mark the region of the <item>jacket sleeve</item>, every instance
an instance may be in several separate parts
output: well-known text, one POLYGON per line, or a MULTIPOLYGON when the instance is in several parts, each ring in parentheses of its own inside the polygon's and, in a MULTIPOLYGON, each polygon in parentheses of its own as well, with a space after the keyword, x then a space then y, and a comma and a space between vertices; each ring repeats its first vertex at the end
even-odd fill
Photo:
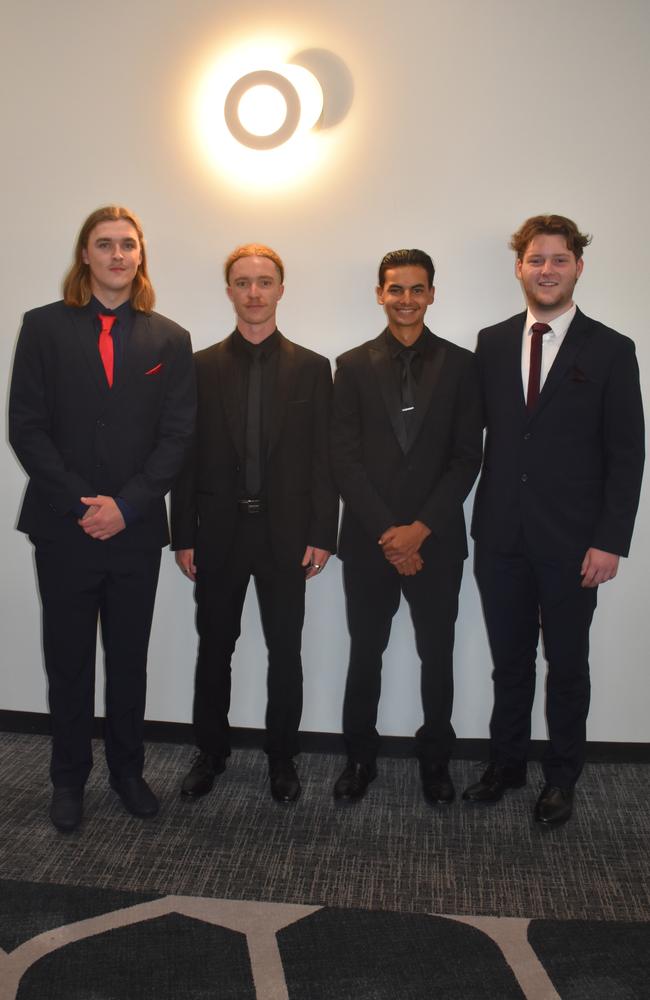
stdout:
POLYGON ((645 455, 645 439, 644 418, 638 366, 633 342, 625 336, 614 362, 604 391, 602 435, 605 470, 604 497, 602 510, 594 534, 592 546, 602 550, 624 556, 628 555, 639 500, 645 455))
POLYGON ((185 461, 171 491, 170 508, 171 549, 175 551, 182 549, 195 549, 198 522, 196 494, 197 442, 195 434, 188 450, 185 461))
POLYGON ((371 482, 363 462, 361 413, 361 404, 355 379, 350 366, 339 360, 335 374, 331 442, 332 467, 335 480, 344 502, 373 538, 379 539, 385 530, 395 524, 394 515, 371 482))
POLYGON ((332 379, 329 361, 325 358, 319 359, 314 388, 314 423, 312 441, 312 481, 311 485, 312 513, 308 537, 310 545, 334 553, 336 549, 339 507, 339 496, 331 474, 329 439, 332 396, 332 379))
POLYGON ((435 537, 442 537, 469 493, 481 467, 483 444, 483 407, 476 360, 473 355, 467 353, 459 378, 452 421, 453 437, 450 445, 447 468, 424 503, 417 518, 429 527, 435 537))
POLYGON ((196 416, 196 382, 190 336, 185 330, 179 334, 176 352, 171 364, 167 390, 158 419, 157 439, 141 470, 129 479, 118 491, 118 495, 139 512, 144 513, 151 502, 164 496, 170 489, 182 466, 193 436, 196 416))
POLYGON ((26 313, 18 340, 12 374, 9 403, 9 440, 19 460, 36 489, 45 496, 50 507, 55 513, 62 516, 77 508, 81 496, 94 494, 95 490, 86 479, 68 466, 54 441, 52 423, 56 399, 51 377, 48 377, 48 365, 43 331, 33 314, 26 313))

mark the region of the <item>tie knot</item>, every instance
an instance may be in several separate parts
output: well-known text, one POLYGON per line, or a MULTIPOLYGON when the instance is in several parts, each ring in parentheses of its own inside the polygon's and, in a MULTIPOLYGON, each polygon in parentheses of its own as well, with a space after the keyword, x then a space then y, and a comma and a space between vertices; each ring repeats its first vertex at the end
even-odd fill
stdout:
POLYGON ((101 314, 97 314, 101 324, 101 333, 110 333, 113 326, 116 320, 116 315, 108 315, 99 313, 101 314))
POLYGON ((548 324, 536 322, 532 325, 531 329, 533 333, 539 335, 543 335, 551 330, 551 328, 548 324))
POLYGON ((400 355, 399 355, 402 363, 406 368, 410 368, 411 364, 416 357, 418 352, 410 348, 405 348, 401 350, 400 355))

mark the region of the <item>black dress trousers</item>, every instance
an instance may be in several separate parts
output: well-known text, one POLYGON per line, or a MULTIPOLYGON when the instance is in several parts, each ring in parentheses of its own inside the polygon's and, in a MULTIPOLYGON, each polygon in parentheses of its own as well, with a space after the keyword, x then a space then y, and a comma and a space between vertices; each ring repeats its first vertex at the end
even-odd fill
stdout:
POLYGON ((94 714, 95 668, 98 619, 105 654, 106 704, 105 751, 109 770, 116 779, 141 774, 144 760, 143 727, 145 709, 147 655, 161 555, 161 548, 136 550, 89 538, 79 529, 78 533, 53 542, 34 538, 37 574, 42 605, 43 641, 52 729, 51 779, 55 787, 83 787, 92 767, 91 739, 94 714))
POLYGON ((542 629, 544 654, 548 663, 546 690, 546 712, 549 741, 543 760, 544 775, 548 784, 570 788, 576 783, 585 761, 586 723, 590 701, 589 632, 597 601, 597 588, 581 588, 580 565, 576 560, 564 561, 532 555, 523 543, 516 552, 498 553, 477 542, 475 550, 475 572, 481 597, 494 666, 493 674, 495 699, 490 726, 492 759, 501 765, 521 766, 527 759, 531 727, 531 713, 535 692, 537 647, 542 629))
POLYGON ((239 513, 232 545, 225 564, 215 567, 198 565, 195 592, 197 608, 196 620, 199 642, 196 670, 193 718, 197 745, 203 752, 225 757, 231 753, 228 716, 231 690, 231 660, 240 631, 243 605, 250 578, 254 579, 268 656, 266 730, 265 752, 272 758, 292 758, 298 751, 298 733, 302 709, 302 680, 301 641, 305 607, 305 571, 300 565, 287 567, 278 566, 271 550, 267 515, 239 513))
POLYGON ((382 656, 388 644, 392 621, 403 594, 409 606, 415 633, 416 648, 421 661, 421 692, 424 720, 416 735, 416 753, 422 761, 430 763, 447 763, 456 737, 451 722, 453 703, 453 647, 463 560, 425 561, 423 568, 413 576, 402 576, 383 558, 370 562, 344 559, 344 581, 351 646, 343 715, 343 731, 348 755, 355 761, 372 765, 376 757, 379 743, 376 724, 381 685, 382 656))

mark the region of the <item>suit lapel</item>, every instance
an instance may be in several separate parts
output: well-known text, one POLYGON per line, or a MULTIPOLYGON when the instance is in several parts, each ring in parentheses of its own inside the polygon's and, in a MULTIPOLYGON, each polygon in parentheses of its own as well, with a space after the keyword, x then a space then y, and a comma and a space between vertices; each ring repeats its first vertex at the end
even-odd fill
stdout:
POLYGON ((401 448, 405 454, 408 449, 408 439, 401 409, 401 398, 397 381, 392 366, 389 350, 383 333, 369 345, 369 354, 372 368, 377 378, 382 397, 394 431, 401 448))
POLYGON ((272 453, 279 440, 285 417, 288 400, 293 398, 296 375, 295 352, 294 345, 280 334, 278 365, 275 387, 272 396, 272 401, 268 442, 268 456, 272 453))
POLYGON ((216 350, 216 359, 219 375, 219 388, 223 407, 230 435, 234 446, 243 462, 245 452, 245 428, 244 423, 245 401, 242 397, 243 389, 243 383, 240 370, 234 355, 232 335, 225 340, 218 344, 216 350))
POLYGON ((426 351, 422 360, 422 371, 416 387, 415 410, 407 432, 402 412, 402 399, 389 350, 384 333, 369 346, 370 359, 379 384, 382 397, 395 434, 402 450, 406 454, 414 444, 431 403, 432 397, 444 362, 446 351, 443 344, 432 334, 433 341, 431 349, 426 351))
POLYGON ((122 345, 123 354, 121 364, 115 369, 113 386, 111 391, 113 398, 121 393, 129 383, 135 374, 144 372, 148 363, 150 363, 151 345, 150 316, 136 310, 130 332, 122 345))
POLYGON ((438 379, 445 359, 446 351, 445 346, 431 333, 433 340, 429 349, 424 354, 421 374, 416 389, 415 411, 408 430, 407 450, 411 448, 416 439, 421 427, 424 418, 429 408, 433 392, 438 379))
POLYGON ((519 408, 523 416, 528 416, 526 405, 526 397, 523 385, 522 374, 522 341, 527 312, 516 315, 507 321, 508 327, 506 334, 504 365, 504 385, 508 387, 514 385, 519 408))
POLYGON ((82 355, 85 359, 92 377, 101 395, 107 397, 111 391, 107 381, 102 361, 99 352, 97 335, 94 326, 92 312, 87 308, 69 308, 72 325, 77 337, 82 355))
POLYGON ((576 314, 568 329, 561 346, 544 383, 536 406, 533 410, 531 416, 538 414, 547 404, 564 379, 566 374, 575 362, 576 357, 589 334, 588 322, 580 310, 576 310, 576 314))

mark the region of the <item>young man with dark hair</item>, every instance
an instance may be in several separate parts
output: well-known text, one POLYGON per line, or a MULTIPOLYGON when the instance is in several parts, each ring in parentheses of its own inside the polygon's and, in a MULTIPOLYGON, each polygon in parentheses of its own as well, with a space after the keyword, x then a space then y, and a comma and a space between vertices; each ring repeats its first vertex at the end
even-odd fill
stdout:
POLYGON ((469 802, 496 803, 506 790, 525 786, 540 626, 547 660, 546 711, 549 741, 543 760, 544 784, 533 815, 545 827, 566 822, 572 814, 574 788, 584 764, 590 685, 588 654, 590 625, 596 605, 598 586, 616 576, 620 557, 628 554, 639 496, 644 458, 644 423, 634 342, 582 313, 573 302, 574 289, 583 269, 582 250, 590 241, 569 218, 549 215, 529 218, 512 238, 517 273, 526 299, 527 311, 479 333, 477 355, 484 397, 487 432, 485 457, 474 508, 472 534, 476 541, 475 566, 494 664, 495 701, 490 725, 491 760, 482 778, 462 795, 469 802))
POLYGON ((449 804, 455 796, 448 763, 455 736, 451 723, 453 696, 452 658, 459 589, 467 550, 463 503, 479 471, 482 446, 482 417, 475 361, 470 352, 434 335, 424 324, 425 313, 434 300, 434 268, 430 256, 419 250, 400 250, 387 254, 380 264, 377 300, 386 313, 387 326, 380 336, 340 356, 336 367, 332 437, 333 472, 345 504, 339 546, 343 569, 351 647, 343 713, 343 729, 348 761, 333 790, 337 802, 358 802, 375 776, 379 739, 376 728, 382 660, 402 593, 409 603, 421 665, 421 685, 424 720, 415 738, 425 799, 432 804, 449 804))
POLYGON ((52 724, 51 778, 54 788, 50 816, 59 831, 73 831, 82 820, 84 786, 92 766, 91 740, 94 709, 95 654, 98 616, 106 655, 106 754, 111 784, 130 813, 142 817, 155 815, 159 804, 142 776, 147 653, 161 553, 169 538, 164 497, 181 466, 192 436, 195 412, 195 385, 189 334, 153 310, 154 294, 148 274, 142 226, 132 212, 119 206, 107 206, 91 214, 80 231, 73 264, 64 282, 64 300, 26 313, 16 350, 9 406, 9 440, 30 478, 17 527, 33 541, 43 617, 43 640, 52 724))
POLYGON ((195 585, 199 647, 196 668, 193 717, 198 754, 181 787, 181 796, 192 800, 211 791, 216 776, 224 770, 231 749, 228 716, 231 686, 231 659, 240 630, 241 615, 250 577, 254 578, 268 653, 266 738, 271 794, 278 803, 294 802, 301 790, 293 758, 299 751, 298 732, 302 709, 301 639, 305 604, 305 582, 321 572, 336 544, 338 498, 330 476, 328 442, 332 375, 328 360, 286 339, 276 328, 276 309, 284 291, 282 261, 271 248, 251 243, 232 252, 225 264, 227 291, 237 317, 236 329, 226 340, 197 353, 198 415, 195 446, 172 493, 172 539, 179 568, 195 585))

